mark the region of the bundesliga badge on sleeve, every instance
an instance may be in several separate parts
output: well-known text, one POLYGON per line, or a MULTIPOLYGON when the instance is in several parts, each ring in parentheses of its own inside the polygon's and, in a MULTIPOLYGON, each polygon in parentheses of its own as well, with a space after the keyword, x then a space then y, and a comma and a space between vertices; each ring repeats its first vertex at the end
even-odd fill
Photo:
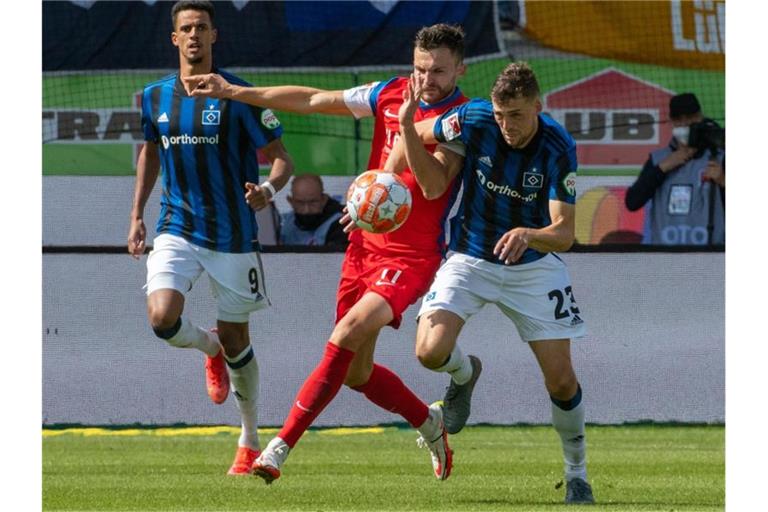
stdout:
POLYGON ((446 118, 442 120, 442 128, 444 137, 446 141, 451 141, 457 139, 461 134, 461 126, 458 113, 455 112, 446 118))

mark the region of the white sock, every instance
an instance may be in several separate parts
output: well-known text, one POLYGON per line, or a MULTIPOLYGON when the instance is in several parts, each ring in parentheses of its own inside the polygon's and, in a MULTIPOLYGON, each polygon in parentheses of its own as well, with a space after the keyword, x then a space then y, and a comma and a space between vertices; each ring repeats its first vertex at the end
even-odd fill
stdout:
POLYGON ((432 370, 438 372, 446 372, 450 374, 453 381, 457 384, 461 385, 466 383, 471 379, 473 370, 471 362, 468 356, 464 355, 457 344, 451 353, 447 363, 440 367, 432 370))
POLYGON ((577 477, 587 481, 586 462, 585 419, 585 411, 581 396, 580 387, 574 399, 578 398, 579 404, 569 410, 564 410, 553 401, 552 406, 552 418, 553 426, 560 436, 563 448, 566 482, 577 477))
POLYGON ((246 446, 254 450, 260 450, 260 444, 258 430, 258 406, 259 370, 252 346, 250 345, 237 356, 231 358, 224 355, 229 369, 231 388, 241 415, 241 434, 238 442, 238 446, 246 446))
POLYGON ((207 354, 208 356, 213 357, 221 350, 216 334, 202 329, 194 325, 187 319, 182 319, 182 324, 177 333, 166 341, 172 346, 184 348, 195 348, 207 354))

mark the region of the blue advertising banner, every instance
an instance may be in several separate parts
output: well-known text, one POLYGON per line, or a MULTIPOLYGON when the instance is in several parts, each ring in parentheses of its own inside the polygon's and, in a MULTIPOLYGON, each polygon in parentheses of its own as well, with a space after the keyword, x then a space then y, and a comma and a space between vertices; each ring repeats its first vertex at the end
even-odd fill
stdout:
MULTIPOLYGON (((465 0, 452 2, 380 1, 214 2, 216 10, 214 23, 219 32, 214 51, 216 65, 223 67, 322 67, 408 65, 412 62, 412 40, 418 28, 440 22, 461 24, 466 30, 467 57, 499 53, 499 48, 494 19, 493 2, 470 2, 465 0)), ((43 71, 174 68, 178 63, 177 53, 169 41, 172 27, 170 14, 173 2, 143 2, 121 1, 72 2, 44 1, 43 6, 43 71)))

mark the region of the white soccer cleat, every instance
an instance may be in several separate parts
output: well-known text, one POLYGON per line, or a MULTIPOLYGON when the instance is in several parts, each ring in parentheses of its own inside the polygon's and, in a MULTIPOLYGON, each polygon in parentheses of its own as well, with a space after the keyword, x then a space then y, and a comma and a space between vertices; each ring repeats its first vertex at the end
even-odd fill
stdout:
POLYGON ((290 448, 281 438, 275 437, 270 441, 266 447, 253 463, 252 468, 252 473, 257 476, 265 480, 266 484, 271 484, 275 480, 279 478, 281 474, 280 469, 288 455, 290 448))
POLYGON ((442 409, 438 404, 433 404, 429 406, 430 412, 430 417, 426 420, 434 425, 434 437, 425 437, 423 433, 417 440, 419 447, 427 447, 430 451, 435 478, 441 480, 446 480, 450 475, 452 467, 452 451, 448 444, 448 435, 443 423, 442 414, 442 409))

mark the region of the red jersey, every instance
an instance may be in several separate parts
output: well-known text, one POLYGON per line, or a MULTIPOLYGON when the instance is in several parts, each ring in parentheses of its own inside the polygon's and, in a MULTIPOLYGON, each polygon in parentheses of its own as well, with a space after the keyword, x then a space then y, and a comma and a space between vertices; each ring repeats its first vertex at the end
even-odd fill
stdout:
MULTIPOLYGON (((445 221, 458 190, 455 180, 441 197, 429 201, 424 197, 412 171, 407 168, 400 175, 412 193, 413 205, 409 217, 399 229, 387 234, 376 234, 357 229, 350 234, 350 241, 378 254, 412 256, 428 254, 442 254, 445 249, 445 221)), ((387 81, 367 85, 345 91, 345 102, 357 117, 374 115, 375 119, 374 131, 368 169, 382 169, 394 145, 399 138, 399 127, 398 112, 403 101, 402 96, 409 79, 397 76, 387 81)), ((438 116, 453 107, 464 103, 468 100, 457 87, 452 94, 438 103, 431 105, 421 103, 413 118, 416 122, 438 116)), ((429 150, 434 151, 434 145, 429 150)))

